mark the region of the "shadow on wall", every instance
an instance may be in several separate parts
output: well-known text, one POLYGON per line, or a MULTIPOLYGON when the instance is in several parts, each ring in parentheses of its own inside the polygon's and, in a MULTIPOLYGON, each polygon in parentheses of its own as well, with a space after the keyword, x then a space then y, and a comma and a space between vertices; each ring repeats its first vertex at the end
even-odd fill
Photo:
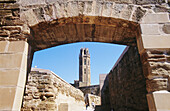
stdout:
POLYGON ((103 88, 101 90, 101 101, 102 105, 96 107, 96 111, 111 111, 111 109, 117 111, 148 111, 148 106, 146 96, 147 93, 146 88, 146 80, 143 74, 142 65, 137 47, 128 47, 130 48, 126 48, 125 50, 119 58, 117 62, 113 68, 107 76, 104 82, 103 88))
POLYGON ((104 81, 103 88, 102 86, 101 93, 101 106, 96 106, 96 110, 94 111, 110 111, 111 110, 110 107, 110 100, 109 87, 109 75, 107 75, 104 81))
POLYGON ((109 76, 108 74, 105 78, 101 91, 101 105, 96 105, 95 110, 96 111, 111 111, 110 105, 110 101, 109 86, 109 77, 107 76, 109 76))

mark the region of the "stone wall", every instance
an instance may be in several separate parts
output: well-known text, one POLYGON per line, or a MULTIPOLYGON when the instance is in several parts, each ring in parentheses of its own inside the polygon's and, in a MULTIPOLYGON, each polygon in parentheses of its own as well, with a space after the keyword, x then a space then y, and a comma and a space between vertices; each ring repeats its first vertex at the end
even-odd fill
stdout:
POLYGON ((4 41, 8 40, 11 41, 26 40, 29 36, 29 30, 25 23, 22 20, 21 22, 20 15, 20 4, 16 1, 18 0, 1 0, 0 3, 0 41, 4 41))
POLYGON ((147 111, 148 109, 147 101, 146 96, 147 93, 146 88, 146 80, 143 74, 142 65, 140 60, 140 56, 136 47, 127 47, 124 51, 115 65, 109 74, 109 87, 110 99, 111 109, 113 109, 116 111, 147 111))
POLYGON ((101 91, 101 108, 105 111, 110 111, 110 99, 109 86, 109 79, 108 74, 105 78, 104 83, 103 81, 103 85, 101 91))
POLYGON ((168 79, 170 76, 170 49, 166 50, 147 50, 146 53, 144 53, 141 55, 143 67, 144 72, 144 76, 147 78, 148 78, 146 82, 147 83, 147 87, 146 87, 148 92, 150 93, 151 92, 163 90, 168 90, 168 79))
POLYGON ((75 88, 68 83, 63 80, 55 74, 52 72, 48 70, 34 68, 30 74, 29 74, 27 83, 24 96, 23 102, 22 111, 42 110, 55 111, 82 111, 85 106, 83 93, 78 89, 75 88))
POLYGON ((80 87, 78 88, 85 94, 83 95, 90 94, 91 94, 99 96, 100 94, 100 86, 98 85, 90 85, 92 86, 80 87))

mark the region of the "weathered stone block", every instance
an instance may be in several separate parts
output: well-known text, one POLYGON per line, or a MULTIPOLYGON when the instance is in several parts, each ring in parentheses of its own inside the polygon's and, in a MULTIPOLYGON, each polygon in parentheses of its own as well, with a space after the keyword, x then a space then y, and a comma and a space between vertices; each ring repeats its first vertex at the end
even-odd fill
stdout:
POLYGON ((65 9, 66 7, 67 13, 68 18, 69 17, 78 16, 79 14, 78 6, 77 2, 70 2, 66 5, 65 9))
POLYGON ((169 111, 170 109, 170 98, 169 100, 170 96, 170 93, 166 91, 159 91, 161 92, 157 91, 159 92, 154 92, 150 94, 147 94, 147 98, 149 106, 149 111, 169 111))
POLYGON ((121 17, 121 13, 123 12, 127 5, 123 4, 113 4, 112 13, 112 17, 119 18, 121 17))
POLYGON ((170 39, 169 35, 142 35, 142 40, 143 44, 142 42, 144 49, 159 48, 157 49, 161 48, 166 50, 166 49, 170 48, 170 44, 169 43, 170 39))
POLYGON ((147 87, 146 85, 146 87, 148 92, 151 92, 163 90, 167 90, 167 85, 168 87, 167 83, 168 85, 168 79, 166 78, 156 78, 158 79, 146 80, 147 87))
POLYGON ((164 33, 169 34, 170 34, 170 24, 164 24, 162 29, 164 33))
POLYGON ((135 3, 135 0, 104 0, 107 1, 112 1, 118 3, 120 3, 131 4, 135 3))
POLYGON ((0 41, 0 53, 3 53, 7 51, 9 42, 7 41, 0 41))
POLYGON ((8 52, 11 52, 9 53, 14 52, 20 53, 18 52, 23 53, 27 55, 28 51, 27 52, 28 47, 28 43, 24 41, 13 41, 9 43, 8 52))
POLYGON ((26 76, 26 72, 19 70, 0 70, 0 86, 4 86, 2 87, 7 86, 17 86, 24 87, 26 76))
POLYGON ((16 4, 12 3, 1 3, 0 6, 1 11, 3 9, 8 10, 12 9, 10 10, 15 10, 19 9, 19 4, 14 3, 16 4))
POLYGON ((54 11, 57 19, 58 18, 67 17, 66 10, 65 9, 65 5, 63 4, 58 3, 60 2, 56 2, 54 5, 54 11))
POLYGON ((126 20, 130 20, 130 18, 132 14, 132 12, 134 9, 133 10, 134 6, 132 5, 127 5, 125 9, 123 11, 121 17, 125 19, 126 20))
POLYGON ((98 1, 97 1, 95 5, 95 10, 94 8, 95 12, 95 16, 101 16, 102 14, 102 9, 103 5, 102 2, 98 1))
MULTIPOLYGON (((155 61, 144 63, 143 64, 144 73, 145 77, 149 79, 160 78, 168 78, 168 77, 170 74, 170 64, 168 63, 162 63, 157 61, 159 60, 156 61, 155 59, 155 61)), ((148 60, 150 60, 149 58, 148 60)))
POLYGON ((29 0, 31 1, 25 0, 20 0, 20 2, 19 2, 21 5, 22 6, 37 5, 39 4, 40 5, 46 4, 45 1, 46 0, 29 0))
POLYGON ((3 31, 5 30, 1 31, 0 29, 0 37, 9 37, 9 31, 3 31))
POLYGON ((18 1, 16 0, 0 0, 0 2, 4 2, 11 3, 18 1))
POLYGON ((102 16, 110 17, 111 15, 113 4, 114 3, 112 3, 107 2, 103 4, 102 16))
POLYGON ((24 88, 16 87, 2 87, 4 88, 0 88, 0 110, 11 110, 18 111, 20 110, 21 102, 22 104, 22 99, 24 88))
POLYGON ((7 69, 12 68, 20 68, 22 63, 23 54, 0 54, 0 60, 1 62, 0 67, 3 68, 9 68, 7 69))
POLYGON ((169 22, 169 14, 167 13, 157 13, 153 14, 149 13, 147 14, 142 18, 141 23, 164 23, 169 22))
POLYGON ((10 10, 0 10, 0 16, 12 16, 12 11, 10 10))
POLYGON ((132 20, 138 22, 141 20, 147 11, 146 10, 141 8, 142 7, 136 7, 136 8, 132 16, 132 20))
POLYGON ((142 5, 149 4, 154 4, 158 2, 155 0, 136 0, 136 4, 142 5))
POLYGON ((0 88, 0 97, 1 101, 0 102, 0 109, 3 110, 11 110, 13 106, 13 104, 15 97, 15 95, 16 91, 15 93, 16 89, 14 88, 0 88))
POLYGON ((159 25, 160 24, 140 24, 141 28, 142 34, 147 35, 156 35, 160 34, 159 25))
POLYGON ((39 21, 38 20, 35 14, 31 8, 30 10, 23 12, 25 13, 20 13, 21 20, 27 22, 29 26, 34 26, 32 25, 38 24, 39 21))
POLYGON ((2 26, 2 29, 12 31, 12 30, 16 30, 21 31, 22 30, 22 26, 2 26))
POLYGON ((93 4, 94 6, 93 1, 88 1, 86 2, 85 2, 84 6, 84 10, 83 14, 86 15, 93 15, 93 10, 94 12, 93 8, 93 4))
POLYGON ((168 78, 168 90, 170 93, 170 75, 168 78))

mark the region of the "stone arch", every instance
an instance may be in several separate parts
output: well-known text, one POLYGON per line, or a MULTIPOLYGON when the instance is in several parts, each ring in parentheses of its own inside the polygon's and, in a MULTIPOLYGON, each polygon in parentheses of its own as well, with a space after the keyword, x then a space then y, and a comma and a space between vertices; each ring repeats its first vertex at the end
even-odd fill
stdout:
POLYGON ((33 34, 32 39, 30 36, 30 41, 36 41, 36 39, 40 40, 40 35, 42 39, 43 38, 48 38, 54 40, 44 40, 41 42, 49 41, 53 44, 50 46, 50 42, 47 46, 37 46, 37 50, 43 48, 48 47, 59 44, 69 43, 81 41, 95 41, 99 42, 118 43, 130 45, 135 45, 135 39, 140 33, 139 23, 138 23, 141 19, 149 10, 137 5, 131 3, 134 2, 120 3, 104 1, 70 1, 64 2, 56 1, 49 4, 48 3, 44 5, 36 6, 37 3, 31 4, 31 8, 27 8, 27 5, 22 7, 26 7, 21 13, 21 19, 26 22, 26 23, 31 29, 30 33, 33 34), (106 32, 107 29, 110 32, 107 34, 102 33, 101 31, 106 32), (57 44, 53 43, 57 41, 57 44))
MULTIPOLYGON (((18 110, 20 106, 17 102, 21 103, 25 80, 26 76, 27 68, 29 69, 33 52, 39 50, 63 44, 76 42, 87 41, 115 43, 137 46, 142 60, 144 74, 147 79, 147 89, 149 93, 161 90, 168 90, 167 84, 169 75, 169 52, 170 46, 168 41, 170 41, 169 22, 169 14, 168 12, 169 6, 167 1, 160 1, 154 0, 150 1, 130 0, 125 0, 117 1, 119 0, 101 1, 96 0, 88 1, 81 1, 77 0, 69 1, 52 0, 40 1, 41 0, 33 1, 28 1, 22 0, 18 1, 12 0, 7 1, 2 1, 4 7, 3 11, 4 13, 1 19, 0 36, 1 46, 1 56, 2 60, 1 67, 1 72, 7 75, 2 75, 4 79, 8 79, 10 73, 15 73, 15 79, 13 83, 8 83, 4 81, 0 84, 5 89, 1 88, 2 94, 6 93, 5 97, 10 95, 9 90, 12 90, 13 94, 10 100, 11 104, 7 105, 8 101, 2 104, 1 109, 6 108, 12 110, 18 110), (166 66, 166 72, 159 74, 157 71, 162 68, 165 69, 163 66, 166 66), (18 58, 14 59, 16 55, 18 58), (160 86, 166 84, 164 87, 160 86), (105 33, 106 31, 110 33, 105 33), (17 64, 13 63, 17 62, 17 64)), ((150 104, 152 101, 157 102, 150 96, 147 97, 150 104)), ((156 106, 149 109, 151 110, 160 106, 156 106)))

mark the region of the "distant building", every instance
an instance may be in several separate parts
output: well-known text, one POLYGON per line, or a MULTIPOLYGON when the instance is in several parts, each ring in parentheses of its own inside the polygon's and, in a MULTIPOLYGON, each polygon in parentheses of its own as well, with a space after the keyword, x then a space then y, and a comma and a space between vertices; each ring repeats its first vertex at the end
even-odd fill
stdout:
POLYGON ((71 84, 75 87, 80 89, 84 94, 84 95, 91 94, 99 96, 100 92, 100 86, 98 85, 91 85, 91 78, 90 63, 90 56, 89 49, 87 48, 82 48, 80 49, 79 60, 79 80, 74 80, 74 84, 71 84))
POLYGON ((90 86, 91 84, 91 78, 90 63, 90 56, 88 48, 82 48, 80 49, 79 60, 79 80, 75 80, 74 82, 74 86, 78 88, 79 87, 83 87, 90 86))

